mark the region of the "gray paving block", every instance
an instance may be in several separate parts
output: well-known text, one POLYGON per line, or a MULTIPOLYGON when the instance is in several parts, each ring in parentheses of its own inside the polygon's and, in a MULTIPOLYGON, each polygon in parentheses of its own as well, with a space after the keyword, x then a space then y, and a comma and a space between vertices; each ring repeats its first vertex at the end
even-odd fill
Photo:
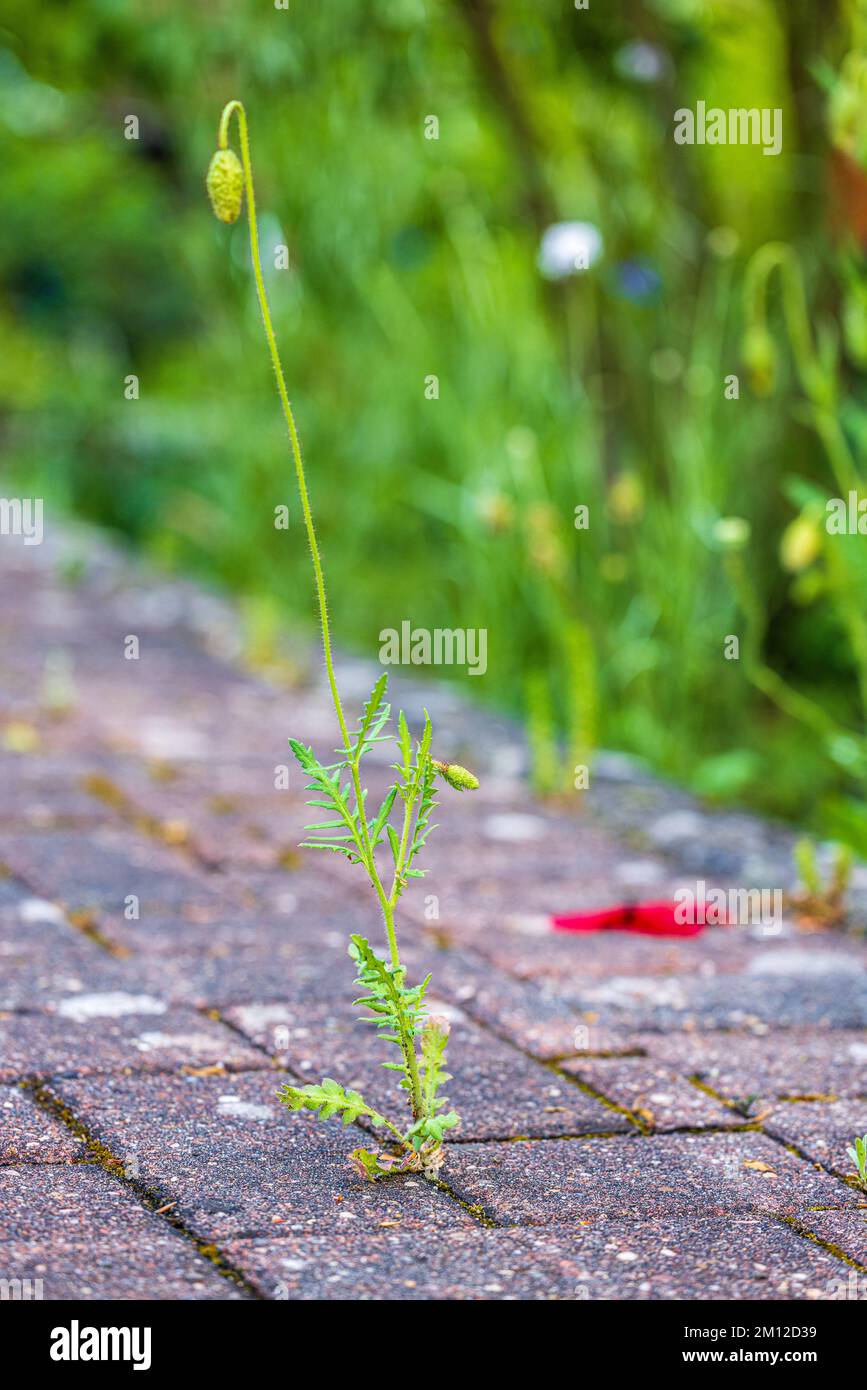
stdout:
POLYGON ((144 1207, 130 1190, 98 1168, 88 1165, 36 1167, 0 1167, 0 1279, 30 1281, 31 1296, 47 1300, 237 1300, 248 1296, 240 1287, 219 1274, 214 1264, 198 1252, 194 1244, 144 1207))
POLYGON ((592 1220, 598 1217, 667 1217, 758 1214, 796 1215, 818 1205, 848 1207, 858 1205, 858 1196, 846 1185, 789 1153, 783 1146, 758 1133, 718 1133, 706 1135, 665 1134, 633 1138, 557 1140, 456 1146, 449 1167, 449 1183, 464 1200, 479 1205, 498 1222, 518 1224, 592 1220))
POLYGON ((133 1168, 140 1180, 163 1200, 176 1202, 176 1212, 204 1239, 220 1241, 241 1235, 353 1228, 375 1230, 384 1222, 416 1227, 453 1228, 476 1224, 461 1206, 423 1178, 400 1177, 372 1185, 359 1177, 347 1163, 350 1150, 371 1141, 358 1127, 319 1122, 311 1113, 290 1114, 275 1096, 284 1076, 259 1072, 227 1077, 188 1078, 168 1075, 106 1078, 55 1083, 54 1090, 95 1137, 133 1168))
POLYGON ((832 1297, 851 1272, 840 1260, 770 1217, 749 1217, 635 1221, 603 1220, 581 1227, 546 1225, 543 1230, 519 1227, 418 1235, 396 1231, 229 1242, 227 1252, 264 1296, 280 1300, 553 1300, 576 1301, 716 1300, 819 1301, 832 1297))

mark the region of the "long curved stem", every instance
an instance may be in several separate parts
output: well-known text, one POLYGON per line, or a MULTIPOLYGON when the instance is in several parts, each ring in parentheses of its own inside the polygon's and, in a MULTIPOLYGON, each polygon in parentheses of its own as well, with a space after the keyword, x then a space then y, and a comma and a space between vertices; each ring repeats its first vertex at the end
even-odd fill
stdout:
MULTIPOLYGON (((299 438, 274 331, 262 270, 247 118, 243 103, 234 99, 225 106, 219 125, 218 144, 220 149, 227 149, 229 127, 232 116, 237 115, 244 176, 252 261, 258 299, 269 351, 277 382, 278 392, 290 439, 303 516, 312 558, 328 682, 344 748, 349 756, 350 739, 335 674, 323 568, 311 508, 299 438)), ((367 869, 383 914, 392 962, 396 968, 400 964, 392 911, 375 863, 367 822, 357 760, 349 757, 349 768, 359 814, 358 818, 367 869)))
MULTIPOLYGON (((375 860, 359 773, 359 749, 354 756, 350 753, 350 736, 339 693, 334 666, 324 575, 309 497, 299 438, 274 331, 262 270, 247 117, 243 103, 233 99, 223 109, 218 130, 218 145, 221 150, 227 149, 230 122, 233 115, 237 116, 246 196, 252 261, 258 300, 282 409, 289 434, 303 516, 312 558, 328 682, 352 781, 365 865, 381 908, 393 967, 399 970, 400 962, 394 920, 394 895, 386 893, 375 860)), ((413 1116, 418 1120, 424 1112, 413 1036, 403 1036, 402 1044, 411 1086, 413 1116)))

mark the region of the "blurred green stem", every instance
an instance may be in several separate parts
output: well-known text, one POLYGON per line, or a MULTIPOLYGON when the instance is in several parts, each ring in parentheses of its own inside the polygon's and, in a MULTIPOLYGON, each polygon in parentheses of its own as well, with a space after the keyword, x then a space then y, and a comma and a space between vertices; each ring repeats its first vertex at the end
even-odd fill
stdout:
MULTIPOLYGON (((747 326, 768 336, 767 305, 769 282, 775 269, 781 280, 784 318, 799 380, 809 402, 814 426, 824 448, 841 495, 858 490, 859 474, 852 451, 836 413, 835 359, 823 363, 810 326, 803 274, 799 259, 790 244, 774 241, 758 249, 746 269, 744 285, 747 326)), ((836 598, 853 654, 862 713, 867 723, 867 622, 852 591, 847 571, 838 554, 829 547, 826 552, 826 569, 829 587, 836 598)), ((755 671, 761 673, 762 688, 782 706, 818 731, 822 723, 834 724, 817 707, 789 687, 777 674, 759 662, 760 636, 752 651, 755 671)), ((748 587, 745 570, 738 583, 742 598, 748 587)), ((754 594, 751 601, 756 612, 761 610, 754 594)))

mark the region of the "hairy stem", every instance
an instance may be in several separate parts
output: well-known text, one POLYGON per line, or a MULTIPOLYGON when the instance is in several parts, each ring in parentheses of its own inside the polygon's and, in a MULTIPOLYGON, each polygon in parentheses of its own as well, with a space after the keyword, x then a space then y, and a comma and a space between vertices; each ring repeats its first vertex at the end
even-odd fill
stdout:
MULTIPOLYGON (((252 262, 260 310, 281 404, 289 435, 302 511, 313 564, 325 662, 330 691, 344 747, 347 751, 349 769, 356 801, 365 865, 381 908, 393 967, 399 968, 400 964, 394 921, 394 904, 385 891, 375 861, 362 793, 357 753, 354 758, 349 756, 350 738, 335 674, 323 568, 312 513, 298 433, 288 393, 263 278, 246 110, 241 102, 233 99, 224 107, 219 124, 218 143, 220 149, 227 149, 230 120, 235 114, 238 123, 245 187, 252 262)), ((415 1119, 422 1115, 422 1102, 413 1038, 407 1036, 403 1041, 412 1083, 412 1106, 415 1119)))

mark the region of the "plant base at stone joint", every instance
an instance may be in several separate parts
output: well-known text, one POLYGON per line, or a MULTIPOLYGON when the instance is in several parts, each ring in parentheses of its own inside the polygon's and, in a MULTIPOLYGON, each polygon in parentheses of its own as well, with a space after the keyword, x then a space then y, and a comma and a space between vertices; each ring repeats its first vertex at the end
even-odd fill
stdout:
POLYGON ((301 507, 311 555, 327 676, 340 738, 335 761, 323 765, 310 748, 291 738, 289 743, 314 795, 307 802, 321 813, 309 827, 304 847, 338 854, 365 870, 382 912, 388 956, 379 956, 365 937, 352 935, 349 947, 360 992, 356 1002, 395 1058, 382 1064, 396 1075, 410 1117, 402 1127, 331 1077, 298 1088, 287 1083, 278 1096, 292 1111, 311 1110, 324 1119, 339 1119, 345 1126, 361 1120, 383 1133, 383 1149, 357 1148, 350 1157, 357 1170, 369 1180, 408 1168, 432 1177, 443 1162, 443 1136, 460 1122, 441 1090, 451 1078, 444 1065, 450 1029, 447 1020, 426 1014, 425 999, 430 977, 411 987, 399 955, 395 921, 396 907, 410 880, 424 875, 417 862, 430 832, 438 777, 458 792, 478 788, 477 778, 465 768, 437 760, 431 754, 432 729, 427 713, 421 738, 413 740, 403 712, 398 715, 396 734, 388 732, 391 710, 386 700, 387 676, 378 678, 355 731, 349 731, 334 670, 324 576, 298 436, 270 314, 262 272, 246 111, 238 100, 223 109, 218 132, 218 148, 211 161, 206 182, 214 213, 225 224, 237 221, 246 195, 252 264, 263 325, 291 446, 301 507), (378 742, 396 742, 395 779, 378 810, 369 810, 360 770, 363 758, 378 742), (233 115, 239 124, 241 158, 228 145, 228 134, 233 115))
POLYGON ((858 1181, 863 1190, 867 1193, 867 1134, 861 1137, 856 1137, 852 1146, 847 1147, 847 1153, 857 1170, 858 1174, 858 1181))

